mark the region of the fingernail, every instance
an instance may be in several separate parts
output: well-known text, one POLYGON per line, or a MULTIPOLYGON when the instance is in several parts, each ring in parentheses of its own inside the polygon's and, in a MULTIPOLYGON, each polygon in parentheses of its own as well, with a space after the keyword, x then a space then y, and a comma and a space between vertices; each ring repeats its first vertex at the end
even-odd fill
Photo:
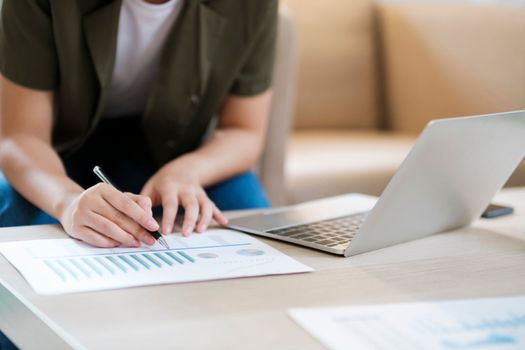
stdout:
POLYGON ((163 232, 164 234, 168 234, 172 233, 172 229, 173 229, 172 225, 166 225, 164 228, 163 232))
POLYGON ((199 226, 199 232, 201 233, 205 231, 206 231, 207 227, 207 225, 203 224, 199 226))
POLYGON ((151 218, 147 223, 149 229, 153 231, 158 230, 159 228, 159 226, 155 219, 151 218))
POLYGON ((147 236, 145 239, 147 244, 150 245, 152 245, 156 243, 156 240, 151 236, 147 236))
POLYGON ((194 228, 193 225, 185 225, 183 229, 183 233, 184 232, 188 235, 192 232, 194 228))

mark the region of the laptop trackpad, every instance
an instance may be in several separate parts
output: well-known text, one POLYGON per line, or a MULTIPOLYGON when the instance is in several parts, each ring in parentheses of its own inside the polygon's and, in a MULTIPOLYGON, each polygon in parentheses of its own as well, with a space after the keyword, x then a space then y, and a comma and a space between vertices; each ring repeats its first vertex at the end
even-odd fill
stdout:
POLYGON ((259 214, 231 220, 230 224, 232 227, 247 228, 257 231, 266 231, 280 227, 291 226, 313 221, 323 220, 324 218, 315 220, 318 213, 306 211, 306 210, 290 209, 282 212, 263 214, 259 214))

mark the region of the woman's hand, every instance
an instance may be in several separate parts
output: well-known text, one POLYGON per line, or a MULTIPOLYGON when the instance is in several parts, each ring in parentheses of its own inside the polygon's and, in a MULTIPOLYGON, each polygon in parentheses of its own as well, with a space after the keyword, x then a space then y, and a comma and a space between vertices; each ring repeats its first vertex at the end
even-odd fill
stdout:
POLYGON ((152 204, 149 197, 136 195, 129 193, 123 193, 108 184, 100 183, 88 189, 69 198, 60 216, 60 220, 66 232, 72 237, 98 247, 115 247, 121 245, 133 247, 139 247, 141 242, 151 245, 155 243, 155 239, 145 230, 154 231, 158 230, 159 226, 152 216, 152 204))
POLYGON ((154 205, 162 204, 163 210, 163 214, 161 228, 162 233, 167 234, 172 233, 179 205, 183 207, 185 211, 182 229, 182 235, 187 236, 194 231, 201 233, 205 231, 209 225, 212 218, 222 225, 227 224, 227 220, 217 207, 208 197, 199 182, 197 174, 193 173, 189 167, 181 168, 172 163, 165 166, 158 171, 145 185, 140 194, 150 197, 154 205))

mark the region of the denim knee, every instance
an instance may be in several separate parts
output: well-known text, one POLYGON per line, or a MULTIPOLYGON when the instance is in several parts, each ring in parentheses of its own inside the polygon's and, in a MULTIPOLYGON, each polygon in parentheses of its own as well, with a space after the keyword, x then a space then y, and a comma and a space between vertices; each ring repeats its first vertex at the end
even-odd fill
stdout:
POLYGON ((2 217, 3 213, 7 211, 10 201, 10 190, 9 185, 5 179, 5 178, 1 172, 0 173, 0 218, 2 217))
POLYGON ((46 224, 55 224, 59 222, 29 202, 16 191, 12 187, 2 173, 0 171, 0 227, 46 224))
POLYGON ((219 184, 206 189, 206 191, 211 200, 222 210, 236 210, 245 209, 268 208, 270 205, 262 186, 256 175, 252 172, 247 172, 227 180, 219 184))

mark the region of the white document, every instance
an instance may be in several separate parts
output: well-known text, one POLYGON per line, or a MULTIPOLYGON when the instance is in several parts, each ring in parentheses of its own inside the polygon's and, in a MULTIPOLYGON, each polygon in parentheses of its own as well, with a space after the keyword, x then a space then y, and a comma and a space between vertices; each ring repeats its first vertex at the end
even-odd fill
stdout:
POLYGON ((310 309, 293 309, 289 312, 292 318, 328 348, 334 350, 352 349, 367 350, 399 349, 410 350, 525 350, 525 297, 519 297, 462 300, 446 302, 417 303, 310 309))
POLYGON ((139 248, 96 248, 72 239, 56 239, 13 242, 0 244, 0 251, 18 270, 38 294, 55 294, 121 288, 135 286, 243 277, 308 272, 312 269, 248 235, 229 230, 210 230, 205 233, 184 237, 174 234, 165 237, 171 249, 167 250, 158 244, 152 247, 144 245, 139 248))

